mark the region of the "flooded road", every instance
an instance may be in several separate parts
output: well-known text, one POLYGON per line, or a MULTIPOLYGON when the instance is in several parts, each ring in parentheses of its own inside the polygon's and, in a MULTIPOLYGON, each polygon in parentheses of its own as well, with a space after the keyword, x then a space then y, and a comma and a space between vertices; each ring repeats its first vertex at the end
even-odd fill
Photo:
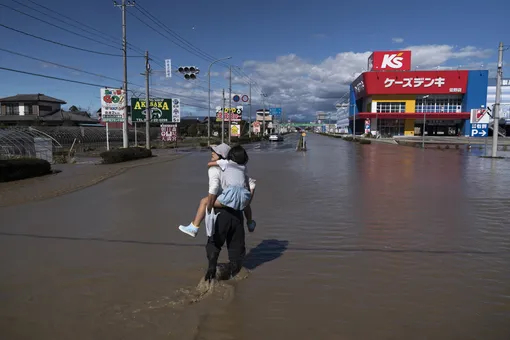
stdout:
POLYGON ((197 296, 195 289, 206 267, 204 231, 195 240, 177 231, 177 225, 189 222, 207 188, 206 165, 209 153, 193 153, 177 161, 133 169, 124 174, 78 192, 49 200, 0 209, 0 338, 5 339, 261 339, 359 339, 510 340, 510 160, 487 160, 454 151, 427 150, 378 144, 360 145, 308 134, 308 153, 295 153, 296 135, 286 136, 286 142, 248 145, 250 175, 258 180, 253 208, 258 230, 247 235, 248 254, 245 266, 251 271, 246 279, 220 285, 211 295, 197 296))

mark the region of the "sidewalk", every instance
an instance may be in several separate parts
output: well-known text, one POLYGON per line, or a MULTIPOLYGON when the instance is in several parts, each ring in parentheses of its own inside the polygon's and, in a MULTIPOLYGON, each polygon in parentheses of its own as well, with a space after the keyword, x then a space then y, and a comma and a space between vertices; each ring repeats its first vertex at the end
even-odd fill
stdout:
POLYGON ((0 183, 0 207, 22 204, 27 202, 46 199, 70 193, 96 184, 102 181, 122 173, 127 170, 135 167, 160 163, 171 161, 184 157, 185 154, 168 150, 159 150, 153 153, 158 156, 134 161, 108 165, 96 164, 100 160, 90 158, 87 163, 75 164, 60 164, 52 165, 52 169, 61 171, 60 173, 17 181, 0 183))

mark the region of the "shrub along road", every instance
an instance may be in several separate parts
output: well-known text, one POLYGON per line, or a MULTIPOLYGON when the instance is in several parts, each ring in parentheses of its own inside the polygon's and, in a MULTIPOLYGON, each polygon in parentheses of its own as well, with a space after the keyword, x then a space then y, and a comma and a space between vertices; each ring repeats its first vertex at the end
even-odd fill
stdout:
POLYGON ((175 160, 180 158, 185 155, 170 150, 166 152, 157 152, 158 156, 139 160, 114 164, 61 164, 52 166, 54 170, 61 170, 62 172, 56 174, 3 183, 0 183, 0 207, 22 204, 27 202, 46 199, 70 193, 96 184, 102 181, 122 173, 131 168, 175 160))

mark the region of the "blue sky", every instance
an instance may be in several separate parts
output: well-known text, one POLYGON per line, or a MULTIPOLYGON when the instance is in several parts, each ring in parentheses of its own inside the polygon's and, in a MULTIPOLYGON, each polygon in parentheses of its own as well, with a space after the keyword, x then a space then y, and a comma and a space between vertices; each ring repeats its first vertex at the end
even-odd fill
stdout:
MULTIPOLYGON (((416 3, 398 0, 389 2, 368 0, 361 3, 321 0, 302 2, 284 0, 248 2, 226 0, 216 3, 200 0, 191 0, 179 3, 148 0, 139 0, 136 5, 141 11, 146 10, 175 32, 178 37, 216 58, 232 56, 231 63, 240 67, 255 83, 252 94, 254 109, 262 106, 260 90, 269 94, 266 105, 282 106, 287 113, 302 118, 318 110, 333 110, 334 102, 341 99, 348 83, 366 64, 366 58, 369 51, 411 48, 413 52, 413 65, 422 68, 441 66, 459 66, 489 68, 494 74, 499 40, 508 38, 506 21, 510 15, 510 7, 505 0, 487 0, 482 3, 471 1, 431 1, 416 3)), ((50 12, 27 0, 0 0, 2 4, 119 48, 113 48, 88 40, 0 6, 0 24, 72 46, 120 55, 121 27, 121 12, 111 1, 97 0, 82 1, 32 0, 58 12, 50 12), (84 23, 111 37, 89 34, 80 23, 84 23), (80 31, 68 23, 84 28, 80 31), (32 7, 35 11, 20 4, 32 7)), ((162 70, 161 60, 171 58, 174 68, 183 65, 197 65, 201 70, 198 81, 185 81, 177 74, 167 80, 160 71, 152 75, 152 86, 160 97, 168 93, 179 94, 185 114, 205 116, 207 104, 207 69, 210 62, 178 46, 173 40, 179 42, 153 20, 146 17, 136 8, 128 7, 128 43, 158 58, 151 64, 155 70, 162 70), (170 38, 165 38, 138 21, 134 15, 170 38)), ((1 48, 64 65, 122 80, 122 58, 99 55, 62 47, 19 34, 0 26, 1 48)), ((13 73, 0 70, 0 97, 24 93, 43 93, 95 111, 99 108, 99 88, 13 73)), ((115 81, 86 74, 0 51, 0 66, 36 73, 110 86, 121 85, 115 81)), ((140 74, 145 68, 139 51, 129 51, 128 71, 130 86, 134 90, 145 81, 140 74)), ((212 107, 220 104, 221 88, 227 88, 226 68, 216 63, 212 73, 212 107)), ((233 93, 247 94, 246 79, 238 72, 234 72, 233 93)))

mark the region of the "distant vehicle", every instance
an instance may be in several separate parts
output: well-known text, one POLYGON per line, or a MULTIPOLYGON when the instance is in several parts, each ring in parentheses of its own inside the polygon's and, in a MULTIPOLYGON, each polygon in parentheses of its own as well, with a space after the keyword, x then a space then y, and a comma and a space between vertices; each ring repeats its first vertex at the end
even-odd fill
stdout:
POLYGON ((282 135, 280 134, 271 134, 269 137, 269 141, 283 141, 284 139, 282 135))

